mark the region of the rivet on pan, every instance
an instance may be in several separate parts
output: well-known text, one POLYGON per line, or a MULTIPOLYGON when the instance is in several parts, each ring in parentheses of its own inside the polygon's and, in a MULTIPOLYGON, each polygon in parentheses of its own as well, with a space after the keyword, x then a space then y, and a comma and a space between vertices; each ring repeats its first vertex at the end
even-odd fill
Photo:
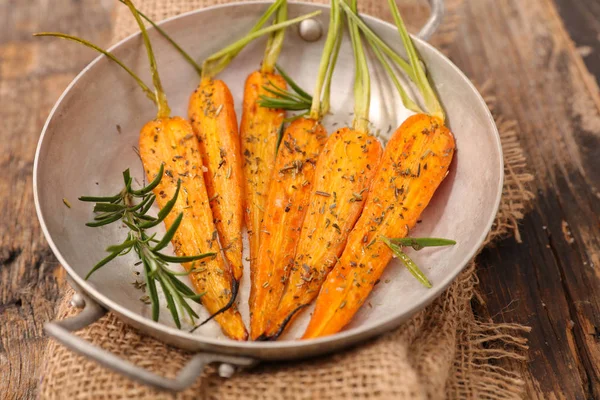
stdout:
POLYGON ((80 294, 76 293, 77 294, 74 294, 70 302, 71 306, 78 308, 84 308, 86 304, 84 299, 80 294))
POLYGON ((234 375, 235 371, 235 367, 230 364, 226 363, 223 363, 219 365, 218 371, 218 375, 223 378, 230 378, 234 375))
POLYGON ((313 19, 307 19, 300 22, 299 27, 299 33, 300 37, 306 41, 311 42, 316 41, 321 38, 323 31, 321 24, 317 20, 313 19))

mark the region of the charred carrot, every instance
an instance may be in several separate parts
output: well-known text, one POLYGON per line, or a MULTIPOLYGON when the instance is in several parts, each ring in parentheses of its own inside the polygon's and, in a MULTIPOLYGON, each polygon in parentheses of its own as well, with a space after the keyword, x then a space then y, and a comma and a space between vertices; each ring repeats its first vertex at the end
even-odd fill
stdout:
POLYGON ((284 328, 299 311, 315 299, 322 284, 344 249, 348 235, 361 213, 371 181, 379 163, 382 151, 381 145, 377 139, 369 134, 370 79, 364 51, 360 43, 358 28, 350 26, 350 34, 356 61, 354 122, 352 128, 342 128, 330 136, 318 160, 312 192, 288 283, 276 311, 267 328, 266 336, 273 339, 283 332, 284 328))
MULTIPOLYGON (((448 172, 455 148, 455 142, 452 133, 444 124, 442 109, 423 71, 394 1, 390 0, 390 6, 408 54, 416 82, 432 115, 420 113, 410 117, 395 131, 387 145, 368 194, 363 212, 348 238, 347 244, 338 262, 330 273, 317 298, 316 307, 303 338, 313 338, 336 333, 346 326, 364 302, 391 259, 394 251, 405 261, 412 262, 388 238, 405 238, 414 226, 448 172)), ((352 7, 341 3, 351 21, 355 24, 356 2, 352 1, 352 7)), ((411 263, 412 272, 422 279, 424 275, 411 263)))
MULTIPOLYGON (((187 258, 196 254, 208 252, 216 247, 216 230, 214 225, 203 175, 198 141, 189 122, 179 117, 172 117, 159 75, 151 44, 144 25, 130 0, 123 0, 134 16, 141 30, 151 69, 155 90, 151 91, 134 73, 118 61, 119 65, 135 78, 146 93, 158 106, 157 118, 147 123, 141 130, 139 141, 139 152, 147 175, 151 180, 164 173, 163 177, 153 189, 157 203, 163 209, 169 208, 175 213, 169 213, 164 220, 169 233, 173 225, 178 224, 178 228, 171 237, 176 254, 181 258, 187 258), (177 199, 171 204, 168 199, 177 199)), ((190 279, 197 293, 204 293, 200 301, 217 321, 226 335, 237 340, 246 340, 247 333, 240 315, 232 302, 233 280, 225 265, 222 257, 217 253, 215 257, 182 264, 189 273, 190 279)), ((175 307, 167 291, 164 292, 170 307, 175 307)), ((60 37, 76 40, 87 45, 84 41, 71 38, 64 35, 60 37)), ((113 61, 117 61, 113 54, 109 56, 113 61)), ((109 55, 107 51, 100 51, 104 54, 109 55)))
POLYGON ((265 339, 265 332, 279 302, 286 284, 294 258, 304 219, 308 208, 317 159, 326 141, 327 135, 320 121, 326 111, 321 102, 321 93, 325 92, 323 103, 328 104, 328 92, 339 45, 341 23, 338 6, 332 8, 330 27, 320 65, 315 92, 309 118, 298 118, 291 123, 285 131, 277 154, 274 173, 270 185, 260 232, 260 243, 255 267, 251 279, 250 309, 251 319, 251 339, 265 339))

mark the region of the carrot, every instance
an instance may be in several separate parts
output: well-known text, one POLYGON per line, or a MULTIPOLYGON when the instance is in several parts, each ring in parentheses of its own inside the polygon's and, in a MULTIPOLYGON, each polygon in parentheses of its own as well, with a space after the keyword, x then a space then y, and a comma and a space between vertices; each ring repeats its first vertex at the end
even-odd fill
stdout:
MULTIPOLYGON (((260 240, 260 229, 270 181, 273 171, 279 136, 285 116, 285 110, 278 108, 271 108, 263 107, 259 104, 261 97, 268 95, 270 90, 285 90, 287 86, 284 78, 275 72, 275 64, 282 48, 285 30, 279 30, 271 34, 268 41, 260 70, 252 72, 247 78, 244 90, 243 109, 240 127, 241 151, 243 159, 244 187, 245 195, 245 218, 249 236, 250 254, 250 270, 252 275, 254 270, 258 253, 260 240)), ((274 24, 287 20, 287 1, 284 0, 278 8, 274 24)))
MULTIPOLYGON (((348 238, 347 245, 337 263, 330 273, 317 298, 316 307, 303 338, 313 338, 336 333, 346 326, 364 302, 394 254, 399 255, 415 276, 429 286, 428 280, 394 241, 407 237, 448 172, 455 148, 454 136, 444 124, 443 110, 421 67, 418 57, 401 19, 394 0, 389 0, 390 6, 409 57, 414 79, 431 114, 419 113, 410 117, 395 131, 387 145, 369 192, 363 212, 348 238)), ((341 3, 352 25, 357 27, 356 0, 351 6, 341 3)), ((379 60, 384 60, 381 49, 374 40, 367 38, 378 54, 379 60)))
MULTIPOLYGON (((198 148, 199 144, 188 121, 178 117, 156 119, 147 123, 141 130, 139 142, 139 150, 147 176, 151 179, 155 177, 162 163, 164 164, 165 176, 154 190, 159 207, 163 208, 165 204, 173 195, 177 186, 177 180, 181 181, 180 194, 171 213, 165 219, 166 226, 170 227, 178 213, 183 213, 183 219, 172 241, 175 253, 180 256, 192 255, 201 252, 218 250, 218 245, 215 227, 202 172, 202 162, 198 148)), ((205 293, 202 299, 202 303, 219 324, 227 336, 239 340, 246 340, 247 334, 239 313, 231 303, 234 278, 225 265, 222 257, 218 252, 214 258, 198 262, 182 264, 190 272, 190 279, 197 293, 205 293)))
POLYGON ((350 234, 347 245, 337 264, 330 273, 318 296, 315 310, 303 338, 312 338, 336 333, 348 323, 365 300, 385 269, 392 256, 392 252, 385 243, 379 240, 381 236, 390 237, 405 237, 414 226, 448 171, 455 145, 453 136, 438 118, 418 114, 406 120, 395 133, 385 149, 382 160, 369 191, 363 213, 350 234))
MULTIPOLYGON (((252 339, 266 339, 265 332, 284 291, 300 235, 302 225, 308 209, 317 158, 326 142, 327 132, 320 122, 328 104, 328 93, 339 46, 340 28, 339 8, 335 7, 332 11, 329 31, 319 69, 315 93, 308 118, 301 117, 293 121, 285 131, 277 154, 274 173, 270 185, 260 232, 258 254, 251 278, 250 311, 251 317, 250 330, 252 339), (321 102, 321 91, 324 92, 324 108, 321 102)), ((268 106, 269 100, 278 105, 278 100, 264 99, 268 106)))
POLYGON ((361 213, 372 178, 380 161, 382 147, 378 140, 369 134, 370 82, 367 63, 359 37, 358 29, 350 24, 350 33, 356 62, 354 119, 352 128, 343 128, 334 133, 328 140, 317 164, 315 180, 295 259, 292 265, 288 283, 276 311, 276 315, 272 318, 266 332, 265 336, 273 339, 280 335, 291 320, 301 310, 315 299, 322 284, 344 249, 348 235, 361 213))
POLYGON ((291 268, 291 272, 285 292, 278 306, 276 314, 267 330, 266 336, 275 338, 295 313, 313 301, 316 297, 321 286, 345 246, 348 235, 361 213, 371 181, 380 160, 382 149, 377 139, 364 133, 361 134, 349 128, 343 128, 334 133, 328 140, 317 164, 314 183, 295 258, 291 268))
MULTIPOLYGON (((188 109, 188 114, 194 130, 200 141, 200 149, 206 170, 205 175, 210 202, 218 233, 225 257, 238 286, 243 273, 242 254, 242 236, 243 212, 246 207, 244 190, 247 186, 247 178, 243 178, 242 169, 243 160, 242 155, 248 148, 240 149, 240 137, 233 100, 229 89, 225 82, 214 78, 243 48, 250 41, 263 34, 273 32, 280 36, 283 28, 315 14, 300 17, 290 21, 280 21, 276 19, 275 24, 268 28, 260 29, 273 12, 285 9, 286 0, 279 0, 266 10, 266 12, 246 37, 209 57, 203 64, 200 85, 190 98, 188 109)), ((264 160, 271 163, 273 159, 264 160)), ((243 131, 243 137, 248 136, 243 131)))
POLYGON ((219 236, 225 257, 232 271, 233 276, 238 283, 243 273, 242 256, 242 239, 241 235, 243 202, 243 190, 240 149, 236 115, 234 108, 233 99, 228 87, 223 81, 207 78, 202 80, 199 87, 192 95, 190 99, 188 112, 192 127, 198 138, 200 151, 205 168, 204 177, 216 228, 219 236))
POLYGON ((274 109, 262 107, 258 104, 261 95, 267 95, 268 93, 265 87, 272 84, 282 89, 286 88, 285 80, 278 74, 256 71, 249 75, 246 81, 244 93, 243 111, 240 130, 246 200, 245 215, 249 238, 251 271, 253 271, 260 243, 260 225, 263 219, 263 212, 267 197, 269 185, 274 168, 278 136, 286 112, 282 109, 274 109))
MULTIPOLYGON (((176 199, 171 211, 175 210, 176 214, 170 213, 165 218, 166 229, 171 233, 171 226, 179 224, 171 240, 178 257, 188 257, 216 247, 216 229, 214 225, 203 175, 198 141, 189 122, 179 117, 172 117, 159 75, 151 44, 144 25, 135 7, 130 0, 123 0, 134 16, 141 30, 151 69, 155 90, 153 91, 128 68, 113 55, 84 40, 62 34, 47 33, 42 35, 57 36, 84 44, 101 52, 126 70, 138 83, 147 95, 158 107, 157 118, 144 125, 140 133, 139 152, 147 176, 152 179, 163 173, 170 179, 162 179, 153 190, 160 208, 167 208, 170 198, 176 199)), ((226 335, 237 340, 246 340, 247 333, 240 315, 234 306, 232 293, 237 289, 231 275, 228 271, 222 257, 217 253, 213 259, 204 259, 200 262, 184 263, 194 287, 198 293, 202 293, 201 302, 218 322, 226 335)), ((174 288, 163 287, 170 307, 174 307, 172 295, 174 288)), ((153 318, 158 316, 158 312, 153 312, 153 318)))
MULTIPOLYGON (((205 178, 219 237, 234 279, 232 300, 237 293, 238 282, 242 275, 241 256, 242 252, 241 237, 242 211, 244 207, 243 187, 256 182, 259 192, 250 194, 248 206, 260 208, 265 196, 270 172, 264 165, 272 165, 278 140, 265 141, 272 132, 271 126, 280 126, 283 119, 283 113, 264 107, 260 110, 254 107, 263 94, 286 88, 280 76, 274 73, 274 66, 282 45, 284 29, 305 19, 319 15, 319 10, 287 21, 287 0, 277 0, 268 9, 246 36, 207 58, 201 69, 187 53, 170 38, 167 33, 144 16, 183 56, 197 71, 201 70, 201 83, 190 99, 188 110, 194 131, 200 140, 200 150, 205 168, 205 178), (261 130, 255 146, 244 147, 243 152, 246 172, 259 171, 256 181, 250 177, 241 178, 242 162, 235 113, 230 93, 225 83, 214 78, 252 40, 267 33, 271 33, 265 54, 258 89, 253 86, 253 79, 248 79, 252 89, 248 93, 245 111, 257 111, 242 117, 242 144, 247 144, 255 139, 250 127, 261 130), (262 29, 262 25, 277 11, 273 25, 262 29), (251 166, 260 156, 265 158, 259 169, 251 166)), ((258 213, 253 213, 249 225, 250 230, 258 231, 261 217, 258 213)), ((256 239, 260 235, 254 235, 253 241, 256 255, 256 239)))
POLYGON ((295 120, 286 130, 276 161, 274 174, 269 190, 263 222, 260 233, 260 248, 252 281, 250 302, 251 316, 251 338, 256 339, 264 332, 267 322, 280 299, 289 271, 289 266, 294 256, 302 224, 308 204, 317 158, 327 138, 327 134, 323 126, 316 120, 305 118, 295 120))

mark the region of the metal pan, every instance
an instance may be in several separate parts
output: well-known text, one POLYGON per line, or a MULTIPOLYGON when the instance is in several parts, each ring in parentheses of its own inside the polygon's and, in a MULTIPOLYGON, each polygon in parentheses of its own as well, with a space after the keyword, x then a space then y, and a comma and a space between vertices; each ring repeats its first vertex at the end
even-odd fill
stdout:
MULTIPOLYGON (((78 196, 110 193, 119 189, 121 171, 129 167, 141 183, 143 171, 132 148, 137 142, 140 127, 153 117, 153 108, 131 79, 104 57, 97 58, 79 74, 62 95, 49 116, 39 142, 34 165, 34 193, 37 212, 44 233, 53 251, 68 273, 72 284, 78 293, 73 300, 74 305, 84 309, 80 314, 67 320, 46 324, 46 332, 71 349, 136 380, 166 390, 180 390, 192 384, 207 363, 217 363, 222 376, 230 375, 238 367, 250 366, 261 360, 298 359, 337 351, 393 329, 435 299, 450 283, 477 252, 490 229, 499 204, 503 178, 502 150, 494 121, 483 99, 462 72, 437 50, 425 42, 439 24, 443 14, 443 0, 432 0, 432 15, 415 40, 447 112, 448 122, 456 137, 458 150, 449 175, 436 194, 414 234, 453 238, 459 243, 450 249, 426 250, 412 255, 433 282, 433 289, 425 289, 400 266, 393 261, 369 298, 372 308, 364 307, 344 331, 332 336, 306 341, 288 340, 273 342, 237 342, 221 337, 214 326, 193 334, 174 328, 165 311, 163 320, 154 323, 149 316, 149 307, 138 300, 141 294, 131 287, 133 260, 121 259, 99 271, 87 282, 83 278, 95 262, 104 256, 104 248, 123 236, 118 227, 94 229, 83 226, 91 217, 90 207, 75 200, 78 196), (109 310, 140 330, 169 344, 198 353, 174 380, 158 376, 128 363, 71 334, 101 318, 109 310), (63 198, 71 200, 72 208, 64 207, 63 198)), ((163 22, 162 26, 190 53, 203 58, 245 32, 266 8, 265 3, 257 2, 213 7, 185 14, 163 22)), ((186 115, 187 98, 198 82, 196 74, 163 39, 151 31, 161 73, 174 114, 186 115)), ((306 29, 289 29, 280 64, 305 87, 312 87, 325 35, 316 41, 305 40, 306 29)), ((371 120, 383 139, 408 116, 384 74, 373 61, 372 66, 373 86, 371 120)), ((351 122, 353 69, 352 52, 347 39, 341 51, 332 94, 332 115, 324 120, 329 127, 351 122)), ((265 42, 258 41, 249 46, 220 77, 228 83, 239 107, 245 77, 259 65, 265 42)), ((140 35, 136 34, 115 45, 111 50, 148 82, 150 77, 140 35)), ((329 7, 294 2, 288 6, 291 17, 321 9, 323 13, 305 27, 310 35, 327 29, 329 7)), ((398 51, 402 47, 394 26, 371 17, 365 17, 368 24, 398 51)), ((240 294, 241 310, 247 309, 247 281, 240 294)))

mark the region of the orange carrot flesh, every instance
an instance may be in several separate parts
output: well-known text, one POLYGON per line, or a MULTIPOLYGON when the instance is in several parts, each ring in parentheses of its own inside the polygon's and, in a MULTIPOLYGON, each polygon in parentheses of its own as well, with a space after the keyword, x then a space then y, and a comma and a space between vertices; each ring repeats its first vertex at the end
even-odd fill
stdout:
POLYGON ((188 113, 193 129, 199 140, 199 146, 205 170, 204 175, 213 216, 225 257, 233 273, 234 278, 239 282, 243 272, 242 258, 243 186, 239 138, 236 116, 232 96, 227 86, 223 81, 212 79, 204 79, 190 98, 188 113))
POLYGON ((248 76, 245 85, 243 105, 243 112, 240 127, 241 153, 243 158, 243 167, 245 190, 245 218, 249 236, 250 258, 250 269, 252 275, 258 253, 260 238, 259 233, 265 207, 269 185, 273 171, 277 149, 277 140, 279 131, 285 115, 285 110, 266 108, 258 105, 259 97, 270 93, 263 88, 267 86, 274 85, 281 89, 286 89, 286 81, 278 74, 256 71, 248 76))
POLYGON ((349 234, 361 213, 371 182, 381 158, 382 148, 377 138, 349 128, 342 128, 330 136, 318 160, 310 200, 293 264, 286 289, 266 334, 267 337, 274 337, 281 333, 287 322, 299 310, 313 301, 331 269, 344 249, 349 234))
POLYGON ((334 334, 347 325, 364 302, 392 257, 392 251, 379 240, 380 236, 395 237, 405 237, 416 222, 447 174, 454 152, 455 144, 453 135, 440 119, 423 114, 417 114, 407 119, 397 130, 387 145, 369 191, 363 212, 348 238, 348 242, 339 260, 328 276, 317 298, 316 307, 303 338, 313 338, 334 334))
POLYGON ((250 306, 252 339, 256 339, 264 334, 267 324, 279 302, 284 289, 290 265, 293 260, 301 229, 308 205, 317 159, 327 139, 326 131, 318 121, 306 118, 299 118, 289 125, 285 132, 277 155, 260 232, 260 245, 254 273, 251 282, 250 306))
POLYGON ((139 150, 148 179, 154 179, 160 170, 160 166, 164 163, 164 175, 160 183, 154 190, 158 205, 162 208, 173 196, 177 186, 177 181, 181 179, 181 190, 174 207, 165 220, 167 230, 179 214, 183 212, 183 219, 172 241, 177 256, 190 256, 207 252, 218 252, 214 258, 183 264, 187 271, 193 270, 189 277, 197 293, 205 293, 201 299, 203 306, 212 314, 220 312, 215 318, 227 336, 237 340, 247 340, 247 333, 240 315, 234 305, 228 308, 232 295, 233 278, 218 251, 217 237, 202 171, 202 160, 199 152, 198 141, 189 122, 178 117, 153 120, 145 125, 140 132, 139 150))

